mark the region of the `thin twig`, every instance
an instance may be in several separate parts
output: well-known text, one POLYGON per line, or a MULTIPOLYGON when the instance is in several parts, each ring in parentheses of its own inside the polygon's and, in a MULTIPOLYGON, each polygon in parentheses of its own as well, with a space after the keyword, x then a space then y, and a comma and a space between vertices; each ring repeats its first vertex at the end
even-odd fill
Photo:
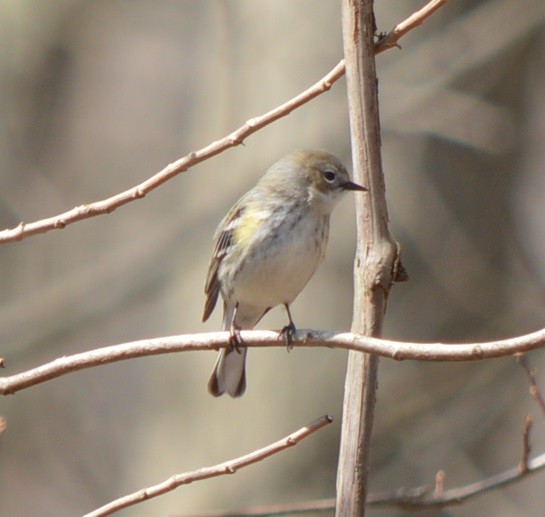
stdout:
POLYGON ((444 491, 444 484, 446 475, 444 470, 439 470, 436 474, 435 478, 434 495, 436 496, 440 496, 444 491))
POLYGON ((399 497, 391 497, 387 494, 370 498, 369 503, 375 506, 390 506, 394 505, 402 508, 411 510, 434 507, 438 508, 461 503, 470 498, 504 486, 520 480, 530 474, 545 468, 545 452, 532 459, 529 458, 530 442, 531 418, 526 417, 523 434, 523 447, 521 460, 517 466, 499 473, 495 475, 473 483, 440 492, 435 491, 423 492, 419 495, 406 494, 399 497))
POLYGON ((530 434, 533 422, 532 415, 527 415, 525 420, 523 434, 523 452, 521 460, 519 464, 519 470, 521 474, 525 474, 528 470, 528 465, 531 449, 530 438, 530 434))
MULTIPOLYGON (((369 353, 397 360, 415 360, 441 362, 452 361, 469 361, 503 357, 545 346, 545 328, 532 333, 517 337, 496 341, 468 344, 453 344, 435 343, 431 344, 400 342, 363 336, 350 333, 341 333, 307 330, 298 330, 293 337, 293 345, 297 347, 317 347, 338 348, 369 353)), ((62 357, 38 367, 10 376, 0 377, 0 395, 7 395, 73 372, 118 361, 141 357, 180 352, 194 351, 215 350, 229 346, 229 334, 225 331, 164 337, 137 341, 105 347, 69 356, 62 357)), ((246 346, 253 347, 263 347, 286 346, 280 337, 277 331, 241 331, 241 336, 246 346)))
MULTIPOLYGON (((517 466, 476 482, 446 490, 443 486, 445 476, 444 471, 439 471, 435 478, 435 487, 431 490, 425 486, 410 488, 401 488, 388 492, 369 494, 367 501, 368 507, 398 507, 403 509, 416 510, 426 508, 440 508, 461 503, 469 499, 519 481, 528 475, 532 474, 545 468, 545 452, 533 458, 529 458, 530 442, 531 418, 527 417, 524 425, 522 458, 517 466)), ((323 511, 330 511, 335 509, 335 498, 303 502, 292 504, 250 507, 233 512, 211 512, 196 514, 191 517, 233 517, 237 516, 252 517, 263 517, 269 515, 289 515, 323 511)))
POLYGON ((517 359, 518 363, 522 366, 526 373, 530 384, 530 393, 537 403, 543 415, 545 416, 545 400, 542 395, 536 382, 535 369, 531 368, 525 355, 521 354, 517 355, 517 359))
POLYGON ((439 494, 432 492, 419 495, 408 492, 393 497, 389 494, 385 494, 381 496, 375 495, 369 498, 368 503, 374 507, 381 506, 395 506, 406 509, 415 509, 435 507, 437 508, 462 503, 468 499, 492 490, 497 489, 512 483, 519 481, 527 475, 545 468, 545 453, 527 461, 527 470, 521 471, 519 466, 517 466, 485 479, 466 485, 443 491, 439 494))
POLYGON ((394 47, 398 47, 398 41, 411 30, 420 25, 430 16, 441 7, 449 0, 433 0, 421 9, 399 24, 394 29, 384 36, 380 38, 375 47, 375 55, 394 47))
POLYGON ((42 233, 56 229, 62 229, 72 223, 96 216, 107 214, 132 201, 143 198, 149 193, 173 177, 206 160, 230 148, 241 144, 252 134, 275 121, 287 115, 295 109, 328 90, 344 73, 344 62, 340 61, 326 76, 302 93, 281 105, 260 116, 250 119, 242 126, 228 135, 195 152, 191 152, 187 155, 168 165, 162 170, 138 185, 106 199, 83 205, 58 215, 30 223, 20 223, 17 227, 0 231, 0 243, 18 241, 29 236, 42 233))
MULTIPOLYGON (((168 165, 162 170, 140 184, 106 199, 79 206, 55 216, 28 223, 21 222, 16 227, 0 231, 0 244, 22 240, 30 236, 64 228, 68 225, 88 218, 111 213, 121 206, 143 197, 167 181, 194 166, 228 149, 242 144, 249 136, 275 121, 287 115, 297 108, 329 90, 334 83, 345 74, 345 63, 342 59, 330 72, 308 89, 288 101, 264 114, 253 118, 228 135, 196 151, 192 152, 168 165)), ((438 8, 433 5, 439 2, 435 0, 397 26, 392 32, 377 42, 375 53, 380 53, 396 45, 398 40, 413 28, 420 24, 438 8)))
POLYGON ((280 440, 267 446, 235 459, 210 467, 202 468, 192 472, 177 474, 158 484, 143 489, 115 500, 89 513, 84 517, 100 517, 109 515, 120 510, 171 491, 185 484, 223 475, 236 473, 241 468, 254 464, 297 444, 308 436, 330 424, 334 420, 329 416, 324 416, 280 440))

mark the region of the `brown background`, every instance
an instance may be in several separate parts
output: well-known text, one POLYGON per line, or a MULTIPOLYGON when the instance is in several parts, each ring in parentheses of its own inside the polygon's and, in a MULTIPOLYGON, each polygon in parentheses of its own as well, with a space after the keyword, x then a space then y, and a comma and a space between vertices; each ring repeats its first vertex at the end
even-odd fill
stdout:
MULTIPOLYGON (((340 3, 305 0, 161 1, 36 1, 0 3, 0 228, 11 227, 106 197, 137 184, 175 159, 229 133, 247 120, 290 98, 323 76, 342 57, 340 3)), ((392 231, 401 244, 411 281, 392 290, 385 337, 421 341, 487 340, 525 333, 544 326, 545 120, 545 3, 541 0, 454 1, 400 42, 404 50, 392 50, 378 58, 384 161, 392 231)), ((212 399, 205 390, 215 353, 191 353, 135 360, 73 374, 0 400, 0 411, 9 426, 0 439, 0 501, 4 515, 77 515, 175 473, 218 463, 264 445, 322 415, 330 412, 337 422, 296 448, 232 476, 197 483, 130 510, 122 515, 167 515, 333 496, 346 352, 330 350, 278 350, 251 350, 247 393, 241 400, 212 399)), ((228 208, 275 160, 294 148, 324 147, 350 162, 344 78, 328 93, 248 139, 246 143, 188 171, 145 198, 108 215, 0 248, 0 352, 9 375, 67 354, 141 338, 220 329, 220 310, 206 325, 200 324, 204 281, 215 227, 228 208)), ((433 364, 381 361, 371 485, 373 491, 432 483, 436 470, 445 469, 447 487, 473 481, 518 463, 525 413, 535 412, 534 452, 545 450, 544 423, 528 393, 524 373, 512 358, 472 364, 433 364)), ((350 197, 334 214, 328 255, 322 268, 292 307, 298 327, 346 330, 350 327, 354 241, 353 201, 350 197)), ((542 515, 544 473, 440 515, 519 516, 542 515)), ((424 2, 377 1, 378 30, 389 30, 424 2)), ((259 326, 276 329, 285 323, 283 311, 277 308, 259 326)), ((540 368, 544 353, 530 354, 531 363, 540 368)), ((402 512, 376 510, 369 515, 394 516, 402 512)), ((545 372, 538 373, 545 391, 545 372)))

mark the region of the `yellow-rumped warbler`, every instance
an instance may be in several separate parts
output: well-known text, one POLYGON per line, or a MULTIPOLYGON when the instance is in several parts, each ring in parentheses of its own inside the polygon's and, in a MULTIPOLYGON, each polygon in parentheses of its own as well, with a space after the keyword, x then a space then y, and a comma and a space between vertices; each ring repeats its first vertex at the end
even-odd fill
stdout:
POLYGON ((203 322, 209 318, 221 293, 224 303, 223 330, 230 329, 230 348, 221 350, 208 384, 208 391, 216 397, 226 392, 233 397, 240 397, 246 389, 245 363, 247 348, 241 345, 239 329, 252 329, 271 308, 284 304, 290 322, 282 331, 289 343, 295 328, 289 307, 313 275, 324 257, 328 237, 330 215, 344 191, 363 191, 367 189, 350 181, 347 171, 336 157, 324 150, 295 151, 273 165, 252 189, 235 204, 218 226, 214 237, 215 245, 205 285, 206 301, 203 316, 203 322))

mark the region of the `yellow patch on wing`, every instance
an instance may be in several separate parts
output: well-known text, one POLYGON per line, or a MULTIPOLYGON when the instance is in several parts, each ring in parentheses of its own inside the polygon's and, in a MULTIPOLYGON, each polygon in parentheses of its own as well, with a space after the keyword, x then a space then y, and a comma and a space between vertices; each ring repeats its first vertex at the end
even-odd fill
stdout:
POLYGON ((259 229, 266 217, 264 213, 255 206, 248 206, 243 212, 240 217, 237 225, 234 231, 234 241, 242 248, 249 246, 255 234, 259 229))

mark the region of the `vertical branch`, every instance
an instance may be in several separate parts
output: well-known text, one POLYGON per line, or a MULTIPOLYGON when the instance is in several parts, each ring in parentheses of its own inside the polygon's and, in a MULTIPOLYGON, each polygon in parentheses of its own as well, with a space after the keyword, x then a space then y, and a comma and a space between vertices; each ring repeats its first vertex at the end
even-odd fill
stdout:
MULTIPOLYGON (((354 312, 352 327, 353 332, 377 337, 381 336, 388 293, 394 279, 395 269, 399 264, 397 243, 391 237, 388 230, 388 218, 380 151, 381 146, 376 74, 374 56, 374 17, 372 0, 342 0, 342 21, 354 175, 355 181, 369 187, 369 194, 356 197, 358 243, 355 261, 355 289, 354 312)), ((341 441, 337 480, 337 495, 336 516, 364 515, 368 480, 370 451, 378 370, 378 357, 351 351, 349 355, 345 386, 341 441)))

